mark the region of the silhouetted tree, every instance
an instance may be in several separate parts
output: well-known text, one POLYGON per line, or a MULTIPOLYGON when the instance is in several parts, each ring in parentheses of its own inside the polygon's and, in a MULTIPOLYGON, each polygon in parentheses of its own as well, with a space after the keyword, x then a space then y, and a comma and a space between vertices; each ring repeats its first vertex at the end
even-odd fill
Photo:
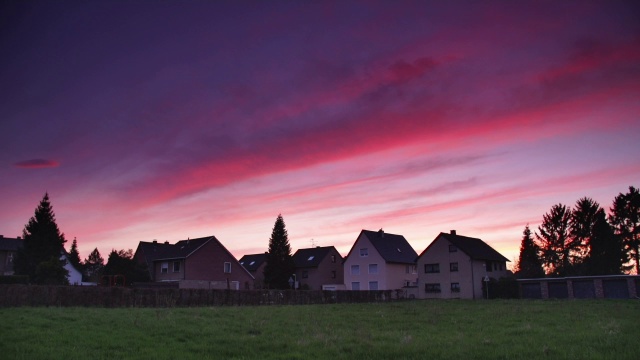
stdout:
POLYGON ((569 233, 571 211, 565 205, 557 204, 552 207, 549 213, 543 215, 543 222, 538 228, 539 234, 535 234, 542 252, 542 259, 548 275, 559 276, 564 276, 570 273, 571 269, 571 254, 575 249, 575 245, 569 233))
POLYGON ((141 282, 148 281, 148 272, 137 262, 133 259, 133 252, 131 249, 127 250, 117 250, 113 249, 109 255, 107 263, 104 268, 103 275, 123 275, 125 278, 126 285, 130 285, 135 282, 141 282))
POLYGON ((77 270, 82 271, 82 265, 77 245, 77 241, 75 237, 72 243, 72 244, 68 254, 68 259, 69 261, 77 270))
POLYGON ((626 269, 624 266, 628 259, 621 237, 615 234, 612 228, 606 219, 606 214, 602 208, 596 214, 589 241, 589 251, 584 261, 585 269, 587 275, 611 275, 620 274, 626 269))
POLYGON ((620 236, 626 252, 629 258, 634 262, 636 274, 640 274, 640 192, 634 186, 629 186, 629 192, 625 194, 621 193, 615 198, 611 209, 610 222, 614 228, 616 235, 620 236))
POLYGON ((586 257, 588 253, 598 213, 604 211, 597 202, 590 198, 585 197, 578 200, 574 208, 571 213, 570 228, 570 235, 572 238, 574 246, 572 257, 572 261, 574 264, 581 263, 586 257))
POLYGON ((16 275, 28 275, 31 283, 42 284, 68 284, 68 272, 64 267, 65 261, 60 259, 64 249, 64 244, 66 240, 56 224, 55 217, 49 198, 48 193, 45 193, 33 216, 23 230, 23 248, 18 250, 14 265, 16 275))
POLYGON ((540 258, 540 249, 534 241, 528 224, 524 228, 520 249, 520 253, 515 274, 519 278, 539 278, 544 276, 544 271, 542 266, 542 262, 540 258))
POLYGON ((84 274, 86 281, 95 282, 99 282, 103 272, 104 268, 104 260, 96 247, 90 254, 88 258, 85 259, 84 264, 84 274))
POLYGON ((279 214, 274 225, 269 242, 269 248, 266 258, 266 262, 264 273, 265 283, 269 288, 280 289, 285 289, 289 288, 289 281, 295 269, 292 256, 287 232, 284 221, 281 214, 279 214))

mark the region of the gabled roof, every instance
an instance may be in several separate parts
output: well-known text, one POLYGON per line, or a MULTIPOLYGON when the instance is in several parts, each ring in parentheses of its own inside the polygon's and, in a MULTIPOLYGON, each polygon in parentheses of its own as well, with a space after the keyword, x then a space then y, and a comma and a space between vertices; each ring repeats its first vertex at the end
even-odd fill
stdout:
MULTIPOLYGON (((418 255, 405 238, 401 235, 385 233, 382 229, 378 231, 362 230, 358 238, 364 234, 369 240, 384 260, 389 263, 414 264, 418 255)), ((355 246, 355 242, 347 257, 348 259, 355 246)))
POLYGON ((155 242, 140 242, 138 249, 142 249, 146 261, 150 263, 161 260, 182 259, 186 258, 210 240, 219 241, 213 236, 209 237, 206 237, 194 239, 182 240, 174 244, 155 242))
POLYGON ((330 253, 332 249, 336 249, 332 246, 325 247, 320 247, 301 249, 297 250, 293 256, 293 260, 296 268, 301 268, 318 267, 322 260, 330 253))
POLYGON ((23 243, 24 244, 22 239, 12 238, 1 237, 0 240, 0 251, 8 251, 15 252, 19 249, 23 247, 23 243))
POLYGON ((257 271, 260 266, 266 261, 267 253, 262 253, 258 254, 254 254, 244 255, 238 262, 247 270, 251 272, 257 271))
POLYGON ((441 232, 431 244, 424 250, 420 256, 427 252, 432 245, 441 238, 448 240, 453 245, 469 256, 471 259, 478 260, 501 261, 505 261, 509 262, 509 260, 479 238, 468 237, 455 234, 441 232))

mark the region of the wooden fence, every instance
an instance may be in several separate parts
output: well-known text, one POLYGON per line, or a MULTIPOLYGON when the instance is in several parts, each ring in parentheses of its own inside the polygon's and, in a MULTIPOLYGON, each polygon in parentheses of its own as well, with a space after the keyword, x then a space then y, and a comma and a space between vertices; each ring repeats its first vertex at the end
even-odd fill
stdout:
POLYGON ((404 299, 407 295, 401 290, 367 291, 304 291, 282 290, 239 290, 175 289, 106 287, 86 286, 48 286, 26 285, 0 285, 0 307, 42 306, 71 307, 192 307, 202 306, 283 305, 376 302, 388 302, 404 299))

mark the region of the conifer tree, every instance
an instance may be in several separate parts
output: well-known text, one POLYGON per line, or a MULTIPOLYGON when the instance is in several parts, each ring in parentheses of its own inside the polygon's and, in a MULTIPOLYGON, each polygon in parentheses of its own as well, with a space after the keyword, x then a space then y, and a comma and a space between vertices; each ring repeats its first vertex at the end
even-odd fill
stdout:
POLYGON ((23 230, 23 248, 18 251, 15 262, 15 273, 19 275, 28 275, 31 283, 42 284, 68 284, 67 277, 68 273, 64 266, 64 260, 60 260, 66 240, 56 224, 55 217, 49 198, 48 193, 46 193, 36 209, 34 215, 25 226, 23 230))
POLYGON ((103 272, 104 266, 104 260, 101 255, 98 249, 96 247, 85 260, 84 263, 84 272, 85 280, 91 282, 98 282, 103 272))
POLYGON ((620 236, 624 245, 626 252, 635 265, 635 270, 636 274, 640 274, 640 191, 631 185, 627 194, 620 193, 614 200, 613 207, 611 208, 610 223, 614 227, 616 235, 620 236))
POLYGON ((557 204, 552 207, 549 213, 543 215, 543 222, 538 228, 539 234, 535 234, 542 252, 542 259, 548 275, 559 276, 566 276, 571 270, 571 254, 575 249, 575 245, 569 233, 571 211, 564 204, 557 204))
POLYGON ((74 268, 80 271, 82 266, 81 261, 79 254, 76 237, 75 239, 75 236, 68 254, 68 259, 70 263, 74 266, 74 268))
POLYGON ((518 268, 515 275, 520 278, 539 278, 544 276, 544 271, 542 266, 542 262, 540 258, 540 250, 534 241, 528 223, 523 232, 523 237, 521 242, 520 253, 518 261, 518 268))
POLYGON ((604 210, 600 209, 596 215, 593 229, 591 233, 589 247, 589 252, 584 262, 587 275, 613 275, 620 274, 627 269, 624 265, 628 259, 621 237, 615 234, 613 229, 607 221, 604 210))
POLYGON ((286 289, 290 288, 289 284, 289 280, 294 272, 295 268, 293 262, 288 236, 284 221, 281 214, 279 214, 274 225, 269 242, 269 250, 267 254, 266 261, 267 261, 264 272, 265 283, 269 288, 278 289, 286 289))

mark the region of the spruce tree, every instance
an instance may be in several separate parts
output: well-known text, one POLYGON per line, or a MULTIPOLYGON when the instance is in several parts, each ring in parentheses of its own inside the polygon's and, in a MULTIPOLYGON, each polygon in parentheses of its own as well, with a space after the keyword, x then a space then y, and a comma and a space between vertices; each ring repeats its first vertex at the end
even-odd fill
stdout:
POLYGON ((265 283, 269 288, 276 289, 286 289, 290 288, 289 281, 295 269, 292 256, 287 232, 284 221, 281 214, 279 214, 274 225, 269 242, 269 250, 267 254, 266 261, 267 261, 264 272, 265 283))
POLYGON ((82 266, 79 254, 76 237, 72 242, 72 244, 68 254, 68 259, 70 263, 74 266, 74 268, 80 271, 82 266))
POLYGON ((586 275, 615 275, 620 274, 627 269, 624 265, 628 260, 621 237, 615 234, 613 229, 606 219, 605 211, 600 209, 596 215, 594 224, 590 239, 589 252, 585 260, 586 275))
POLYGON ((98 282, 103 272, 104 266, 104 260, 101 255, 98 249, 96 247, 90 254, 88 258, 85 259, 84 264, 84 276, 86 281, 93 282, 98 282))
POLYGON ((528 223, 523 232, 523 237, 521 242, 520 253, 518 261, 518 269, 515 274, 519 278, 539 278, 544 276, 544 271, 542 266, 542 262, 540 258, 540 249, 534 242, 528 223))
POLYGON ((19 275, 28 275, 31 283, 42 284, 68 284, 67 277, 68 273, 64 266, 64 260, 60 260, 66 240, 56 224, 55 217, 49 198, 48 193, 46 193, 36 209, 34 215, 25 226, 23 230, 23 248, 18 251, 15 262, 15 272, 19 275))

